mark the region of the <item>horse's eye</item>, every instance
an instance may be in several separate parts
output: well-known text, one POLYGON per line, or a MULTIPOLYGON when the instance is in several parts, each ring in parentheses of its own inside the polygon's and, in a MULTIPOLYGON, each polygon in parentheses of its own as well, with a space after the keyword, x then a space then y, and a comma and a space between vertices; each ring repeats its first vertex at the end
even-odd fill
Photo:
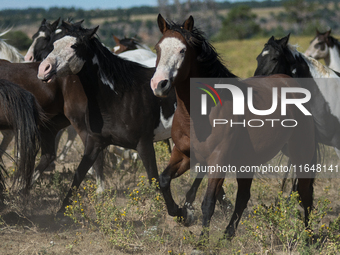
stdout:
POLYGON ((185 49, 181 49, 180 54, 184 54, 185 53, 185 49))
POLYGON ((323 42, 319 42, 321 43, 318 43, 314 46, 316 49, 325 50, 325 44, 323 42))

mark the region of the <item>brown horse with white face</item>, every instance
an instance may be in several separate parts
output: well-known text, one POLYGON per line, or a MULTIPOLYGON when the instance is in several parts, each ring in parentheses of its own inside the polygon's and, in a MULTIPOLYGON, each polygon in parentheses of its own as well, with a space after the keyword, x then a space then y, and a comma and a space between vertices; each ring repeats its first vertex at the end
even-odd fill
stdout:
MULTIPOLYGON (((160 14, 158 20, 158 25, 163 36, 156 45, 157 57, 157 64, 155 73, 151 81, 151 87, 157 97, 165 97, 172 87, 176 88, 177 106, 173 120, 172 135, 175 145, 168 166, 160 176, 160 187, 165 199, 168 211, 171 216, 187 217, 187 207, 181 208, 176 204, 171 195, 170 184, 172 179, 180 176, 196 163, 205 164, 209 166, 230 164, 238 169, 242 166, 257 166, 265 163, 276 155, 280 150, 284 150, 289 155, 293 165, 315 164, 317 156, 313 117, 304 114, 302 110, 292 105, 287 105, 287 112, 285 116, 281 114, 279 107, 266 116, 255 115, 244 105, 244 115, 233 115, 235 108, 233 97, 226 93, 221 102, 211 109, 208 113, 210 121, 221 117, 236 122, 246 122, 255 118, 261 121, 268 119, 295 119, 298 123, 295 127, 287 128, 280 125, 264 125, 260 128, 240 125, 231 126, 219 125, 214 129, 210 122, 210 131, 202 137, 199 130, 202 123, 193 113, 195 109, 190 107, 190 78, 222 77, 229 78, 235 77, 221 62, 218 55, 199 30, 194 27, 194 21, 192 16, 181 25, 166 22, 160 14)), ((276 88, 280 90, 289 90, 300 86, 294 80, 285 75, 275 75, 265 79, 255 78, 248 79, 241 82, 233 80, 235 89, 253 98, 253 109, 271 109, 272 103, 272 91, 276 88), (251 89, 253 95, 249 95, 251 89)), ((237 175, 238 188, 235 209, 225 232, 226 236, 233 236, 242 214, 250 197, 250 190, 253 174, 244 176, 238 170, 237 175)), ((208 187, 202 204, 203 220, 203 229, 201 236, 208 235, 207 228, 214 211, 217 196, 222 188, 224 177, 216 173, 209 173, 208 187)), ((312 207, 313 175, 303 176, 298 173, 299 181, 298 190, 305 209, 305 223, 308 224, 308 209, 312 207)), ((291 97, 295 99, 302 98, 296 93, 290 93, 291 97)), ((278 96, 277 105, 281 105, 282 97, 278 96)))

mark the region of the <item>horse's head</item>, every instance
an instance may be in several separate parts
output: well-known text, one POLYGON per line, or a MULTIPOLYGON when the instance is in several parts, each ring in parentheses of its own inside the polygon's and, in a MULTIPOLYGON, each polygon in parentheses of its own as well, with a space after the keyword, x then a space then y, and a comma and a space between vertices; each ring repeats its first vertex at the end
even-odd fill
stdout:
POLYGON ((294 61, 294 57, 288 48, 289 36, 291 35, 287 35, 281 39, 277 40, 272 36, 265 45, 261 53, 257 56, 257 60, 258 64, 254 75, 256 76, 260 75, 283 74, 291 75, 292 69, 292 64, 294 61))
POLYGON ((137 40, 134 38, 126 38, 120 39, 113 35, 114 40, 116 44, 116 45, 113 49, 113 53, 118 54, 129 50, 133 50, 137 49, 137 40))
POLYGON ((38 78, 44 81, 49 82, 55 75, 59 76, 71 74, 77 74, 82 68, 84 64, 87 57, 92 57, 88 55, 86 49, 88 46, 88 42, 95 34, 99 26, 93 29, 84 29, 79 26, 72 29, 68 31, 66 35, 53 43, 54 48, 48 56, 41 63, 39 67, 38 74, 38 78))
POLYGON ((52 23, 47 22, 44 18, 37 32, 33 35, 32 39, 33 41, 27 52, 25 56, 25 61, 31 62, 36 61, 42 60, 41 55, 40 57, 40 52, 45 49, 49 42, 51 38, 52 33, 55 31, 59 23, 60 18, 58 19, 52 23))
POLYGON ((190 34, 194 27, 194 20, 191 15, 181 26, 171 23, 170 25, 159 13, 158 18, 158 26, 163 35, 159 42, 155 46, 157 54, 156 67, 155 73, 151 80, 151 87, 155 95, 161 97, 167 96, 167 95, 175 82, 180 82, 189 78, 189 76, 191 69, 191 61, 198 56, 193 46, 196 42, 191 38, 190 34))
POLYGON ((326 58, 329 54, 329 47, 333 47, 332 43, 331 36, 330 37, 331 30, 327 31, 328 32, 320 33, 317 29, 315 38, 311 41, 309 46, 305 53, 306 56, 312 57, 316 59, 322 59, 326 58))

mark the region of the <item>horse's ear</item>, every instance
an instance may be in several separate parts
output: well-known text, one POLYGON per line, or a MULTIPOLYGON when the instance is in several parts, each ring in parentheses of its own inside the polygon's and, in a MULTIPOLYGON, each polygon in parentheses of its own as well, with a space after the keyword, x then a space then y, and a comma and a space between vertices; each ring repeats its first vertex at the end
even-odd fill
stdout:
POLYGON ((192 30, 194 26, 194 20, 192 16, 191 16, 183 23, 182 27, 183 25, 183 28, 189 31, 193 31, 192 30))
POLYGON ((120 43, 119 37, 118 39, 115 35, 114 36, 113 34, 113 38, 117 45, 120 43))
POLYGON ((159 28, 162 34, 167 31, 169 27, 167 23, 164 18, 163 18, 161 14, 159 14, 157 19, 158 25, 159 28))
POLYGON ((41 23, 41 25, 45 25, 46 23, 46 19, 44 18, 41 23))
POLYGON ((72 31, 72 26, 69 22, 62 20, 62 22, 61 26, 67 31, 72 31))
POLYGON ((52 30, 56 30, 57 27, 59 23, 60 19, 60 17, 55 21, 54 21, 51 25, 52 30))
POLYGON ((83 19, 79 21, 74 23, 73 25, 77 27, 81 27, 81 25, 84 21, 84 19, 83 19))
POLYGON ((99 27, 99 24, 98 26, 92 29, 88 29, 85 34, 85 36, 89 37, 87 38, 92 38, 96 33, 99 27))
POLYGON ((316 28, 316 34, 319 35, 321 34, 319 30, 316 28))
POLYGON ((290 35, 290 33, 285 37, 281 38, 278 43, 280 43, 278 44, 284 47, 287 46, 287 45, 289 41, 290 35))
POLYGON ((331 29, 329 30, 325 33, 326 38, 327 37, 329 37, 331 33, 331 29))

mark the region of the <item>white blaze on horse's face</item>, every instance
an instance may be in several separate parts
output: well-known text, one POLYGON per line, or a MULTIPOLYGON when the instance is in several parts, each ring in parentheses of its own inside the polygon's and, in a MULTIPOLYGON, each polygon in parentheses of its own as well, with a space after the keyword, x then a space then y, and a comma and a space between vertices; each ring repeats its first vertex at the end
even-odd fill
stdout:
POLYGON ((45 32, 40 31, 38 36, 35 38, 27 52, 24 58, 25 61, 29 62, 33 62, 34 58, 34 49, 35 45, 37 42, 38 38, 42 38, 46 37, 46 36, 45 32))
POLYGON ((61 75, 76 74, 81 70, 85 62, 85 61, 77 57, 74 48, 71 47, 76 44, 78 38, 70 36, 66 36, 54 42, 54 49, 39 66, 38 77, 39 79, 46 80, 50 81, 49 77, 50 78, 55 74, 59 76, 61 75))
POLYGON ((269 54, 269 50, 264 50, 262 53, 262 57, 264 57, 264 56, 269 54))
POLYGON ((154 92, 158 85, 162 81, 167 80, 171 82, 175 79, 179 69, 184 61, 186 50, 187 50, 186 45, 177 38, 173 37, 165 38, 158 46, 158 54, 157 58, 158 65, 157 63, 156 71, 151 81, 151 87, 154 92))
POLYGON ((309 57, 312 57, 316 59, 322 59, 327 57, 329 53, 329 49, 327 44, 323 41, 319 41, 321 40, 319 38, 315 38, 311 43, 307 50, 306 49, 305 55, 309 57))

